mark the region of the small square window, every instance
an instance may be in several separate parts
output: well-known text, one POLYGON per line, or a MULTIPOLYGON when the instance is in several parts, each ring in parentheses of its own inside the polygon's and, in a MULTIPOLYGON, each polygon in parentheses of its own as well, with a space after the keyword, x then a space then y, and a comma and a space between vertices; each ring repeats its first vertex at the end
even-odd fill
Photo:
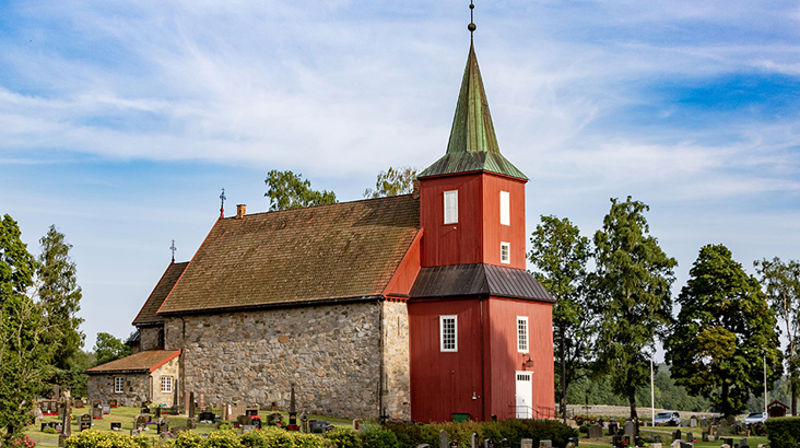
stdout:
POLYGON ((124 377, 114 377, 114 392, 119 394, 124 392, 124 377))
POLYGON ((161 376, 161 392, 164 393, 172 393, 173 391, 173 377, 171 376, 161 376))
POLYGON ((528 342, 528 316, 517 316, 517 340, 518 352, 523 353, 529 353, 528 342))
POLYGON ((501 263, 509 264, 510 262, 510 243, 506 242, 501 242, 500 247, 500 259, 501 263))
POLYGON ((453 224, 458 223, 458 190, 452 190, 448 191, 444 191, 444 224, 453 224))
POLYGON ((501 225, 510 225, 510 196, 509 192, 501 191, 500 194, 500 221, 501 225))
POLYGON ((440 318, 440 350, 443 352, 457 352, 457 316, 453 315, 442 315, 440 318))

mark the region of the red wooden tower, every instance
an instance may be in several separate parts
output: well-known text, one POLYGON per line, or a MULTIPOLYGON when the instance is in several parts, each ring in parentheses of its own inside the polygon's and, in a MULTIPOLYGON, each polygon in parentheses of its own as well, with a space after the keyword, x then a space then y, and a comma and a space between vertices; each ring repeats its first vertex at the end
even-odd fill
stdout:
POLYGON ((526 270, 525 185, 528 178, 504 157, 499 150, 474 49, 471 44, 459 95, 447 150, 444 156, 420 173, 421 268, 409 295, 410 374, 412 419, 419 421, 442 421, 466 417, 476 420, 519 417, 538 418, 554 416, 554 389, 552 319, 552 297, 526 270))

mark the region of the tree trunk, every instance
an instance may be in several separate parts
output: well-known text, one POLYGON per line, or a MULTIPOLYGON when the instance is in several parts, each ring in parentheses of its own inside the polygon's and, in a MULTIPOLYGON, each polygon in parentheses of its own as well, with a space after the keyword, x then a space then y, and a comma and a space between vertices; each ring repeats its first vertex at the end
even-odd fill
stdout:
POLYGON ((721 411, 722 411, 724 417, 728 418, 731 414, 729 403, 729 387, 728 383, 723 381, 722 387, 721 400, 722 407, 721 411))
POLYGON ((630 416, 631 420, 635 421, 638 420, 638 416, 636 406, 635 389, 630 389, 628 395, 630 407, 630 416))
POLYGON ((561 389, 560 406, 562 411, 563 423, 566 424, 567 422, 566 397, 566 374, 565 363, 566 365, 565 356, 565 336, 563 332, 562 332, 560 340, 560 347, 561 369, 561 389))

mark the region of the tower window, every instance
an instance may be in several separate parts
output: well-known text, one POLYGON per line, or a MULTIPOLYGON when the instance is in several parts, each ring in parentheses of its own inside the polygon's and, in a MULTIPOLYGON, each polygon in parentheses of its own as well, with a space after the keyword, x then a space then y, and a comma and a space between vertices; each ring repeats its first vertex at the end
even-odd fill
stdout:
POLYGON ((452 190, 448 191, 444 191, 444 224, 451 224, 458 223, 458 190, 452 190))
POLYGON ((500 245, 500 259, 501 263, 509 264, 510 262, 510 243, 506 242, 501 242, 500 245))
POLYGON ((440 350, 443 352, 457 352, 457 315, 442 315, 440 318, 440 350))
POLYGON ((517 316, 517 344, 518 352, 523 353, 529 353, 528 342, 528 317, 524 316, 517 316))
POLYGON ((510 225, 510 196, 509 192, 505 191, 500 191, 500 221, 501 225, 510 225))

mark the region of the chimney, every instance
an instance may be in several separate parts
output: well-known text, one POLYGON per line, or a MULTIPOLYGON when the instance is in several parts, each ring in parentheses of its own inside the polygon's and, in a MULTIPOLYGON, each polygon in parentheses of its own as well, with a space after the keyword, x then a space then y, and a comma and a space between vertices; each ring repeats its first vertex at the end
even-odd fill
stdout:
POLYGON ((237 204, 237 209, 236 218, 239 219, 243 219, 246 214, 246 204, 237 204))
POLYGON ((413 185, 412 196, 413 199, 419 199, 420 195, 420 182, 416 177, 413 181, 413 185))

